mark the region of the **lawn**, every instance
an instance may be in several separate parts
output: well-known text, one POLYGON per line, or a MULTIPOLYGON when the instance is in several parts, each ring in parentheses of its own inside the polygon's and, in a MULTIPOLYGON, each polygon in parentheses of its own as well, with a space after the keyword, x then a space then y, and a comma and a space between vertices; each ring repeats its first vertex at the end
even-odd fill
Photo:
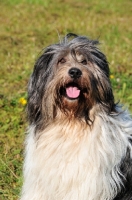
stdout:
POLYGON ((27 125, 26 114, 26 102, 27 92, 26 94, 28 80, 33 68, 34 63, 43 48, 50 44, 58 41, 58 33, 61 37, 70 32, 85 35, 93 39, 99 39, 101 43, 100 48, 106 55, 110 64, 111 74, 110 76, 116 101, 120 101, 127 108, 132 112, 132 29, 132 0, 119 0, 121 1, 113 0, 93 0, 95 1, 87 0, 35 0, 0 0, 0 45, 1 43, 0 53, 0 134, 0 200, 17 200, 19 195, 22 182, 23 145, 27 125))

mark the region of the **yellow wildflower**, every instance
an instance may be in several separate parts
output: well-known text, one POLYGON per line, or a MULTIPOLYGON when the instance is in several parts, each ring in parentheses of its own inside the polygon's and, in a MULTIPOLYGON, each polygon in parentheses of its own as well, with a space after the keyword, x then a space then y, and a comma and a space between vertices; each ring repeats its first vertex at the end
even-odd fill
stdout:
POLYGON ((114 79, 114 75, 110 75, 110 79, 114 79))
POLYGON ((19 99, 19 103, 23 105, 23 106, 27 104, 27 100, 26 99, 22 97, 22 98, 19 99))

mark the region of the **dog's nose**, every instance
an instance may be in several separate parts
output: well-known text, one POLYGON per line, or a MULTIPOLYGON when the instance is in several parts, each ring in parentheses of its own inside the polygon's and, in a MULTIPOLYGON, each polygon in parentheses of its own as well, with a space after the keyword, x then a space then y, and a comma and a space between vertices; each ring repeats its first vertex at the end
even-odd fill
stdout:
POLYGON ((81 70, 77 68, 71 68, 68 73, 69 73, 70 77, 75 79, 79 78, 82 74, 81 70))

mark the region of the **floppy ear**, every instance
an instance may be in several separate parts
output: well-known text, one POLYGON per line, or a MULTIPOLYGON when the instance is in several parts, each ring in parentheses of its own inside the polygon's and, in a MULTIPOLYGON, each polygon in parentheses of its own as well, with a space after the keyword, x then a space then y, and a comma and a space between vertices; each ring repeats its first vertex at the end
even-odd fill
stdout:
POLYGON ((94 83, 93 81, 94 88, 94 92, 95 98, 99 104, 100 103, 106 109, 108 113, 115 112, 115 106, 114 97, 111 85, 109 76, 110 72, 109 68, 109 64, 106 57, 95 45, 99 44, 98 43, 94 44, 94 43, 92 40, 93 45, 91 45, 91 49, 90 51, 91 55, 91 59, 93 63, 95 63, 98 68, 96 68, 96 74, 93 70, 94 83))
POLYGON ((50 68, 49 66, 51 59, 52 61, 53 53, 49 53, 53 50, 50 48, 44 52, 39 58, 36 62, 34 68, 33 72, 30 78, 28 88, 28 101, 27 110, 28 114, 29 122, 33 124, 38 122, 41 120, 42 110, 42 98, 44 94, 45 85, 47 81, 47 79, 50 73, 50 68))
MULTIPOLYGON (((95 82, 95 87, 94 87, 96 92, 95 93, 95 97, 98 103, 99 103, 105 108, 106 108, 108 113, 115 112, 116 112, 115 109, 114 97, 113 93, 109 79, 106 74, 103 74, 103 72, 99 78, 99 76, 97 77, 96 78, 94 82, 95 82)), ((94 76, 96 75, 95 73, 94 76)))
POLYGON ((96 65, 100 67, 100 68, 105 74, 109 79, 110 70, 109 69, 109 64, 105 55, 96 47, 95 47, 91 50, 92 58, 93 62, 97 64, 96 65))

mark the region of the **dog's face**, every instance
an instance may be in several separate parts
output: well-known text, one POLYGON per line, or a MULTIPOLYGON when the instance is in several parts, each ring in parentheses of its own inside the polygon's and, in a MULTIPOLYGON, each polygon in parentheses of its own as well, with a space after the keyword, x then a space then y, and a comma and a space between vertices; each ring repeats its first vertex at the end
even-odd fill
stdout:
POLYGON ((97 41, 90 40, 85 37, 77 36, 72 40, 68 40, 69 34, 64 39, 62 43, 49 46, 41 56, 35 64, 34 71, 31 78, 29 86, 28 109, 30 122, 37 124, 41 127, 43 123, 48 123, 58 116, 58 114, 62 113, 68 117, 84 118, 88 124, 91 121, 89 113, 92 108, 97 104, 109 112, 112 112, 114 109, 114 100, 110 83, 109 78, 109 70, 108 63, 105 56, 100 51, 96 46, 97 41))
MULTIPOLYGON (((46 87, 50 90, 50 94, 54 95, 53 96, 52 102, 55 101, 55 108, 57 105, 59 109, 67 115, 82 116, 87 108, 91 108, 94 103, 94 99, 92 97, 92 90, 91 85, 90 76, 92 76, 92 72, 91 74, 88 69, 90 66, 90 62, 87 61, 85 57, 77 52, 73 55, 69 52, 67 52, 67 53, 58 59, 56 64, 53 68, 54 73, 51 79, 48 83, 46 87)), ((44 100, 45 102, 45 97, 44 100)))

